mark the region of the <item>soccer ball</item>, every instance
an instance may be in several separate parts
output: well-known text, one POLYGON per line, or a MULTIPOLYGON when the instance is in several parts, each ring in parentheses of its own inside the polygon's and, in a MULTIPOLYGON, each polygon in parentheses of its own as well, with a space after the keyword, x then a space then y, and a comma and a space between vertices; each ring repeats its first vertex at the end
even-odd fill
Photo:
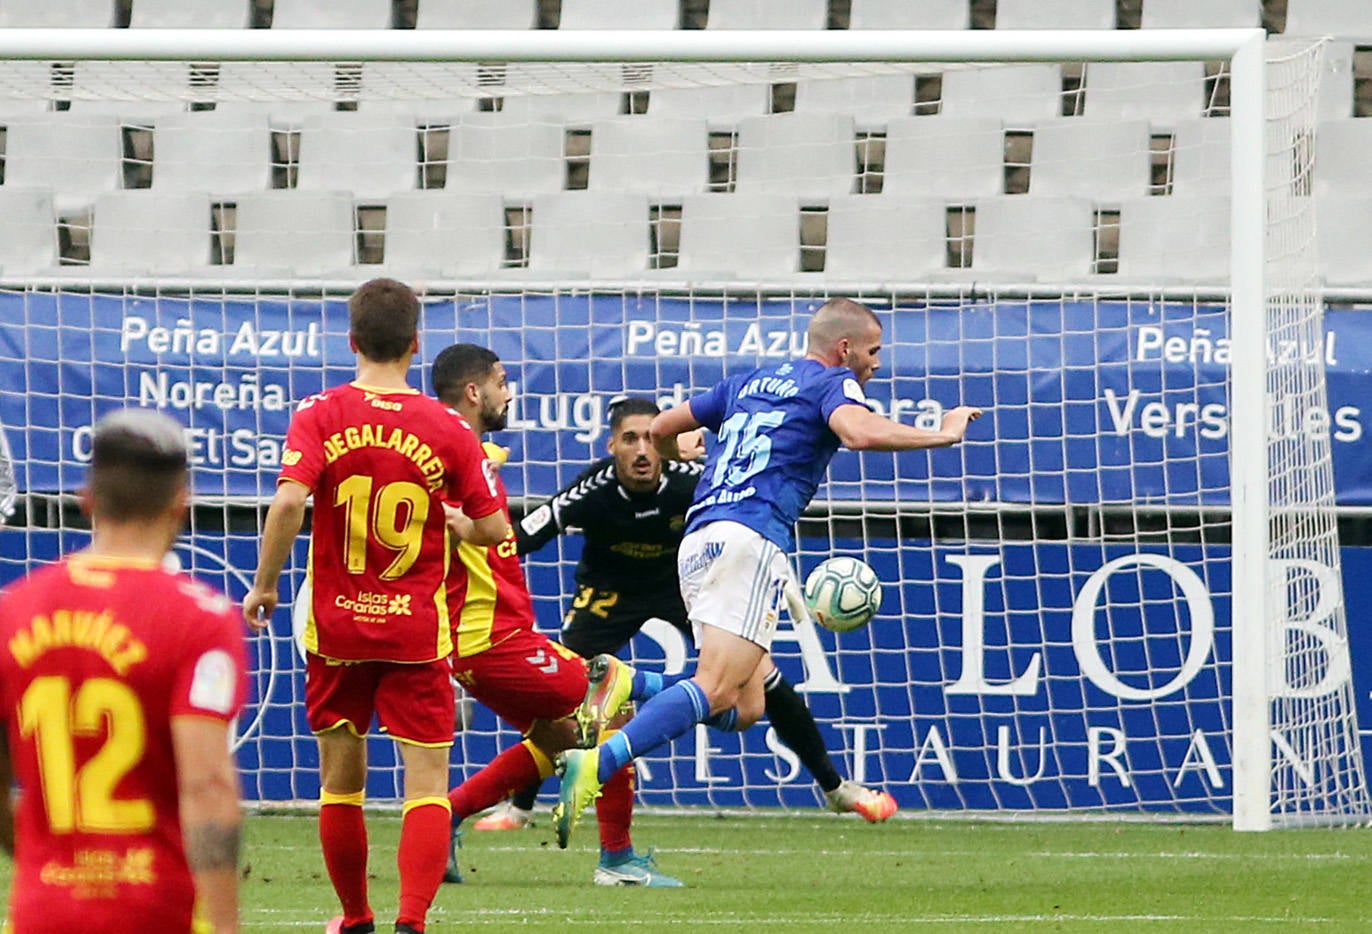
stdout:
POLYGON ((882 602, 881 582, 872 568, 863 562, 850 556, 838 556, 823 561, 806 578, 803 593, 806 604, 812 616, 824 627, 835 632, 849 632, 865 625, 875 616, 882 602))

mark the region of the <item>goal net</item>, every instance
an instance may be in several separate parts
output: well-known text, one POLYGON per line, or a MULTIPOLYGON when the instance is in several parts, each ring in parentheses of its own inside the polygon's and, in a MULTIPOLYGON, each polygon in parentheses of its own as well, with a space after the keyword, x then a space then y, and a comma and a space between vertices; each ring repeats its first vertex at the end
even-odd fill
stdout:
MULTIPOLYGON (((186 423, 194 454, 195 514, 175 553, 183 568, 242 598, 294 402, 351 376, 345 297, 363 279, 391 274, 425 290, 421 353, 413 380, 428 389, 427 364, 454 340, 490 345, 505 362, 514 390, 502 473, 517 515, 538 505, 606 452, 609 402, 625 393, 677 404, 731 371, 803 353, 807 315, 831 295, 864 300, 884 322, 883 366, 867 388, 876 408, 904 422, 934 428, 945 406, 985 406, 964 445, 935 452, 839 454, 799 530, 798 574, 837 552, 863 557, 884 581, 884 605, 872 625, 848 635, 783 623, 773 656, 809 702, 840 773, 889 790, 907 810, 1230 816, 1243 828, 1357 819, 1369 813, 1353 686, 1368 675, 1350 648, 1343 595, 1371 570, 1356 549, 1340 550, 1336 509, 1362 496, 1359 399, 1343 360, 1361 324, 1323 309, 1318 290, 1311 183, 1321 46, 1264 46, 1256 31, 1118 34, 713 36, 594 37, 430 34, 264 37, 262 60, 247 60, 242 37, 192 34, 181 62, 137 35, 88 54, 56 33, 0 39, 0 115, 6 142, 0 217, 0 414, 20 495, 0 543, 0 583, 83 543, 76 501, 94 418, 123 404, 162 408, 186 423)), ((253 699, 237 730, 247 798, 264 802, 311 800, 319 791, 292 615, 302 604, 304 540, 299 542, 270 633, 252 640, 253 699)), ((824 800, 799 760, 765 723, 742 735, 699 730, 641 765, 639 799, 654 806, 811 807, 824 800)), ((541 628, 554 634, 571 600, 580 540, 572 534, 525 560, 541 628)), ((465 706, 453 755, 455 781, 518 738, 481 707, 465 706)), ((629 647, 636 662, 675 674, 692 669, 692 649, 669 624, 651 620, 629 647)), ((399 796, 393 747, 373 739, 371 800, 399 796)))

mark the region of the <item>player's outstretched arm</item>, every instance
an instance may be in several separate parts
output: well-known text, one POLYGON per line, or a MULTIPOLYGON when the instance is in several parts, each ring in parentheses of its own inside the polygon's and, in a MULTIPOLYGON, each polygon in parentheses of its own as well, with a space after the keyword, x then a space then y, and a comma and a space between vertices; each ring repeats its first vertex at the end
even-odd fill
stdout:
POLYGON ((238 870, 241 836, 238 777, 229 748, 228 724, 223 721, 203 716, 176 716, 171 721, 172 740, 176 766, 183 840, 188 863, 195 879, 198 901, 215 934, 233 934, 238 931, 238 870))
POLYGON ((679 436, 694 431, 702 426, 692 413, 689 402, 665 410, 654 417, 649 430, 654 445, 661 456, 671 460, 690 459, 684 458, 678 442, 679 436))
POLYGON ((303 484, 290 480, 283 480, 278 486, 265 520, 261 550, 252 588, 244 598, 243 607, 245 619, 254 630, 260 631, 266 628, 279 600, 278 589, 279 579, 296 537, 302 528, 309 491, 303 484))
POLYGON ((945 412, 939 431, 932 431, 902 424, 880 415, 861 405, 842 405, 833 411, 829 419, 829 425, 845 447, 854 450, 894 451, 923 449, 950 446, 963 440, 970 422, 980 417, 983 411, 978 407, 958 406, 945 412))

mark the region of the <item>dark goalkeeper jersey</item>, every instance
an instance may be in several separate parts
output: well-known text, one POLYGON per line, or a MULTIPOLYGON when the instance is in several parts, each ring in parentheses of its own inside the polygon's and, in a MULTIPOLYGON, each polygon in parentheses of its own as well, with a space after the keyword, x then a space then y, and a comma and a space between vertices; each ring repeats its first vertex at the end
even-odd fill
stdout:
POLYGON ((605 458, 589 467, 572 484, 526 515, 517 528, 519 554, 534 552, 565 530, 579 530, 584 538, 583 553, 575 573, 576 584, 633 595, 677 591, 676 558, 685 523, 685 514, 690 505, 702 470, 701 462, 664 462, 662 478, 656 491, 631 493, 619 482, 613 458, 605 458))

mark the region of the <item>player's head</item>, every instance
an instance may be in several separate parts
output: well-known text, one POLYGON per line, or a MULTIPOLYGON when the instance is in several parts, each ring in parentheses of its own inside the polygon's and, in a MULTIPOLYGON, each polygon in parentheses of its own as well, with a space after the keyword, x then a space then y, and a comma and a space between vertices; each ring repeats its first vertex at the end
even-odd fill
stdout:
POLYGON ((810 321, 808 329, 808 345, 809 355, 831 366, 845 366, 853 370, 860 384, 865 384, 880 366, 881 323, 872 311, 860 303, 844 298, 830 300, 817 309, 810 321))
POLYGON ((435 393, 439 400, 463 414, 479 432, 498 431, 506 427, 512 394, 508 388, 505 370, 497 355, 489 349, 474 344, 460 343, 449 346, 439 353, 432 367, 432 381, 435 393))
POLYGON ((418 350, 417 330, 420 303, 413 290, 403 283, 390 278, 376 278, 363 283, 349 299, 350 340, 353 350, 369 361, 384 363, 405 359, 418 350))
POLYGON ((182 427, 170 417, 150 409, 126 409, 111 413, 98 421, 93 429, 91 461, 87 477, 85 505, 96 522, 148 522, 164 519, 173 527, 172 538, 179 529, 187 503, 188 452, 182 427))
POLYGON ((639 397, 626 397, 613 403, 610 408, 611 417, 608 450, 615 459, 618 478, 625 488, 639 493, 657 489, 662 473, 662 460, 651 439, 649 429, 653 418, 660 410, 657 404, 650 399, 639 397))

